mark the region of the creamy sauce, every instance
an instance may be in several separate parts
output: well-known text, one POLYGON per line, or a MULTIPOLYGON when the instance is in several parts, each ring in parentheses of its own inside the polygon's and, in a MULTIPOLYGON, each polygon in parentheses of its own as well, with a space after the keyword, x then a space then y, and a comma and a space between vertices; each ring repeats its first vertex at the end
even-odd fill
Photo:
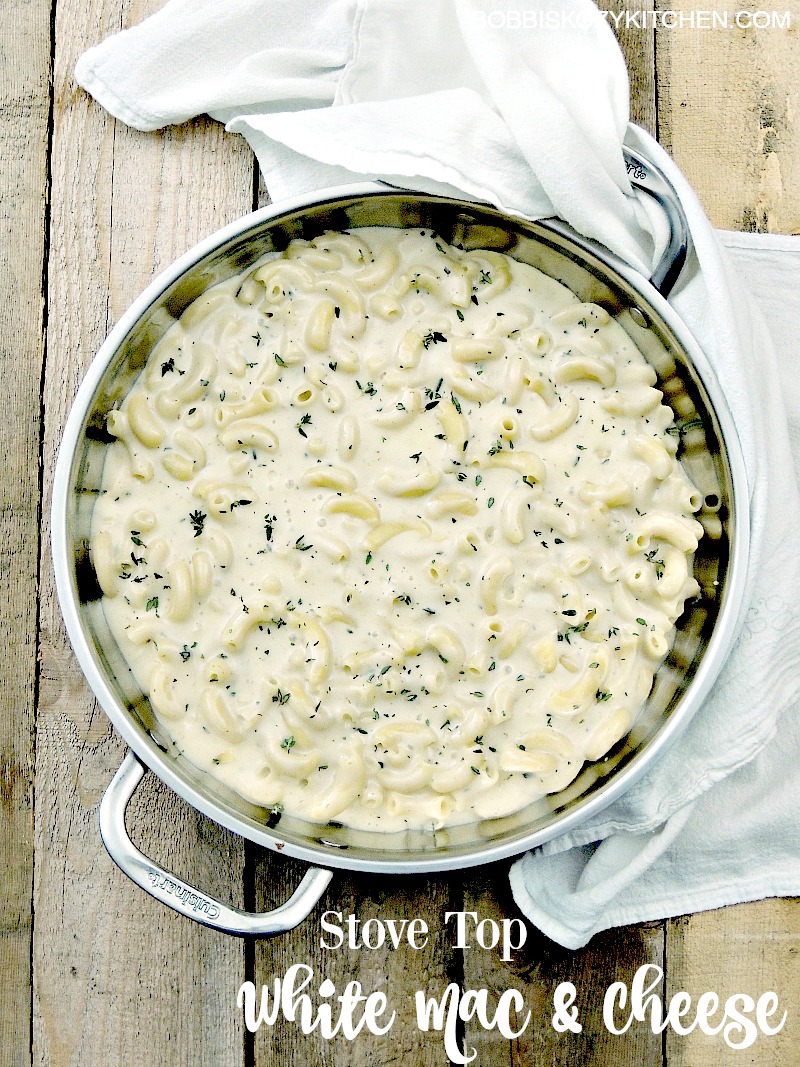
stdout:
POLYGON ((371 228, 299 242, 200 297, 156 346, 145 370, 108 423, 112 435, 93 522, 92 551, 109 625, 160 721, 190 759, 255 803, 316 820, 380 830, 446 825, 507 814, 570 783, 586 760, 599 759, 628 731, 648 693, 686 599, 698 592, 690 561, 702 529, 692 516, 700 499, 675 457, 671 410, 662 404, 655 374, 617 323, 538 270, 496 253, 454 249, 429 231, 371 228))

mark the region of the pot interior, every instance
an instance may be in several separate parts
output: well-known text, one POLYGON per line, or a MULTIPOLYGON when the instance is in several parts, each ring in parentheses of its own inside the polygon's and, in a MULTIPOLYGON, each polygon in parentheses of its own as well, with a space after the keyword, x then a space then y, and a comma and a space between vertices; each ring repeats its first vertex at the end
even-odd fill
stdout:
POLYGON ((726 443, 709 391, 722 403, 715 381, 704 381, 690 356, 662 315, 620 274, 594 252, 547 225, 508 219, 493 209, 434 196, 390 191, 332 199, 272 217, 244 220, 242 230, 218 244, 170 283, 129 324, 124 337, 97 357, 107 364, 73 438, 65 443, 71 454, 64 537, 67 561, 66 587, 94 668, 89 679, 111 719, 150 767, 202 811, 251 839, 327 865, 400 871, 445 869, 487 862, 540 843, 598 808, 642 770, 688 718, 721 665, 738 614, 731 578, 735 523, 742 524, 726 443), (373 226, 432 228, 449 243, 504 252, 562 282, 582 300, 600 304, 615 318, 654 368, 665 400, 675 411, 680 458, 705 502, 697 517, 706 529, 693 563, 701 592, 679 618, 674 646, 656 675, 650 696, 631 732, 600 761, 586 764, 569 787, 507 817, 443 829, 389 834, 357 831, 334 822, 320 826, 254 806, 193 766, 169 741, 111 636, 101 608, 101 592, 88 551, 92 509, 98 493, 107 444, 106 415, 126 393, 144 365, 153 346, 193 300, 213 284, 241 272, 267 252, 284 249, 293 238, 313 239, 326 231, 373 226))

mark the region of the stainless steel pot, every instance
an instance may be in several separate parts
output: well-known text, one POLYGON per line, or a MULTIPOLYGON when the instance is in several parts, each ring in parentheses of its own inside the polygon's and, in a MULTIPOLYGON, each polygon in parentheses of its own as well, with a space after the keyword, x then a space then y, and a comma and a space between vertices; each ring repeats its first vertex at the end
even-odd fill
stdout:
POLYGON ((338 867, 387 873, 432 872, 483 864, 527 850, 597 813, 637 780, 679 735, 715 681, 735 636, 741 611, 749 541, 748 493, 739 443, 723 393, 704 355, 666 299, 687 257, 687 228, 672 188, 647 160, 630 151, 626 161, 634 185, 663 205, 671 225, 669 248, 650 281, 558 220, 533 223, 508 218, 490 207, 373 184, 336 189, 263 209, 221 230, 187 253, 152 283, 116 325, 95 358, 80 389, 66 427, 56 471, 52 518, 52 547, 58 595, 73 647, 91 688, 130 750, 100 804, 100 830, 111 857, 138 885, 170 907, 209 926, 237 933, 272 934, 290 929, 308 915, 338 867), (656 370, 666 401, 675 409, 683 461, 706 503, 698 516, 706 529, 694 562, 702 593, 680 618, 674 647, 658 672, 648 702, 632 730, 602 761, 587 765, 566 789, 510 816, 442 830, 380 834, 353 830, 336 823, 314 825, 286 815, 279 817, 244 800, 176 754, 110 635, 100 604, 101 595, 88 550, 91 516, 109 438, 105 426, 107 412, 126 394, 158 338, 207 287, 240 272, 268 251, 283 249, 293 238, 370 225, 432 228, 450 243, 502 251, 564 282, 582 300, 599 303, 613 315, 656 370), (132 844, 125 829, 125 810, 147 767, 193 806, 235 833, 313 864, 288 902, 270 913, 249 914, 215 901, 157 866, 132 844))

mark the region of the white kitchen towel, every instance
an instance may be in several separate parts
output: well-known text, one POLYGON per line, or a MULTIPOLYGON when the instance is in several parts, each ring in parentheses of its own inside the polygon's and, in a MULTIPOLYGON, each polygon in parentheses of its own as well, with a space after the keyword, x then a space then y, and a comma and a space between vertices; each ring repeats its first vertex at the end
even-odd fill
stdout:
POLYGON ((800 554, 796 553, 800 503, 782 387, 771 337, 686 181, 655 142, 641 131, 628 127, 628 84, 623 59, 611 32, 590 0, 527 0, 524 21, 515 4, 492 0, 172 0, 157 15, 95 47, 79 61, 75 76, 109 111, 141 129, 150 129, 206 111, 248 137, 274 199, 344 181, 377 176, 408 187, 483 198, 509 212, 536 217, 557 214, 647 274, 663 238, 663 219, 628 186, 620 148, 625 134, 670 175, 688 215, 695 252, 672 300, 709 356, 728 399, 745 453, 752 513, 747 615, 736 647, 711 695, 678 741, 648 774, 595 818, 519 862, 511 871, 519 906, 547 932, 575 948, 602 927, 641 917, 630 901, 641 877, 656 871, 658 894, 647 905, 647 917, 712 906, 715 886, 729 886, 724 902, 753 898, 753 849, 744 824, 731 825, 730 790, 735 785, 746 793, 735 801, 743 811, 751 800, 765 841, 758 893, 800 892, 800 853, 788 843, 785 808, 798 794, 800 755, 784 715, 800 694, 800 554), (687 894, 680 856, 693 857, 690 836, 695 821, 728 828, 727 849, 708 852, 703 881, 687 894), (779 731, 781 737, 765 796, 753 789, 754 761, 779 731), (592 917, 577 921, 568 890, 594 892, 592 917), (549 872, 561 874, 561 893, 541 894, 549 872))
POLYGON ((158 14, 90 50, 78 62, 75 78, 113 114, 139 129, 151 130, 205 111, 245 136, 254 149, 273 200, 373 175, 413 188, 463 194, 488 201, 505 210, 535 218, 558 214, 644 270, 651 263, 658 215, 632 195, 619 149, 628 120, 628 84, 624 61, 610 30, 590 0, 565 0, 552 27, 548 0, 525 4, 547 24, 533 33, 495 16, 509 4, 463 0, 195 0, 171 0, 158 14))

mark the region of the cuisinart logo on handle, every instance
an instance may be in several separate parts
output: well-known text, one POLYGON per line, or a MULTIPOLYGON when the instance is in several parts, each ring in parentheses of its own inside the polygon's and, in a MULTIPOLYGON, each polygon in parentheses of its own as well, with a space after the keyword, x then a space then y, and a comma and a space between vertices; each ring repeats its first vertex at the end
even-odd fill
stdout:
POLYGON ((153 889, 165 891, 174 897, 186 907, 191 909, 195 912, 201 912, 211 919, 218 917, 220 908, 218 904, 204 897, 189 887, 157 871, 150 869, 147 873, 153 889))

